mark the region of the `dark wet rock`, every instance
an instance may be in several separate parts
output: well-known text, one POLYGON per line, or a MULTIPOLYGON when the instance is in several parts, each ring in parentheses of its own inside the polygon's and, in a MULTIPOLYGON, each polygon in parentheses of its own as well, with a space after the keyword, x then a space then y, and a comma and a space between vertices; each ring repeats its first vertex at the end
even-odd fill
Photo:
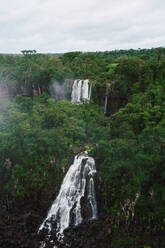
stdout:
MULTIPOLYGON (((129 229, 126 230, 126 225, 124 221, 119 222, 119 227, 115 229, 114 226, 117 226, 116 217, 114 213, 106 215, 101 204, 102 204, 98 196, 99 214, 99 219, 88 221, 86 217, 80 226, 72 226, 64 231, 65 236, 64 243, 59 243, 57 239, 55 231, 57 226, 54 223, 51 239, 53 242, 51 245, 50 240, 46 240, 46 248, 53 248, 55 244, 59 248, 133 248, 139 248, 147 246, 147 245, 153 248, 164 248, 165 240, 165 231, 163 228, 160 230, 152 229, 152 233, 149 232, 148 225, 142 226, 140 222, 131 222, 129 229), (110 245, 113 244, 114 240, 118 240, 118 244, 110 245), (119 245, 122 240, 125 245, 119 245)), ((39 208, 34 205, 26 204, 22 203, 12 204, 12 208, 5 207, 1 208, 2 201, 0 204, 0 248, 40 248, 40 241, 45 240, 47 235, 47 230, 43 229, 41 233, 37 234, 38 229, 43 220, 43 213, 39 212, 39 208)), ((86 203, 84 202, 84 207, 82 207, 83 217, 86 215, 89 209, 85 208, 86 203)), ((86 202, 85 198, 81 200, 86 202)))

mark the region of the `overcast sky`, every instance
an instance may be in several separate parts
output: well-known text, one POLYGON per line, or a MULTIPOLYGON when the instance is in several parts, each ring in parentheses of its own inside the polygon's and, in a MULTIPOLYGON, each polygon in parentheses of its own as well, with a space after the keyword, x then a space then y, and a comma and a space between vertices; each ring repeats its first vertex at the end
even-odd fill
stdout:
POLYGON ((21 0, 0 0, 1 5, 0 12, 0 53, 17 53, 25 49, 34 49, 38 52, 56 52, 79 51, 101 51, 117 49, 142 48, 150 48, 154 47, 165 46, 165 0, 29 0, 25 1, 21 0))

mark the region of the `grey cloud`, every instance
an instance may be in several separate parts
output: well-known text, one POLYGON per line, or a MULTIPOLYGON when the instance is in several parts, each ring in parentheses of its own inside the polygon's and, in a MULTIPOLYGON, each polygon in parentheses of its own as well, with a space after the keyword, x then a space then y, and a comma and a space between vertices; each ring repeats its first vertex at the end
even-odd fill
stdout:
POLYGON ((165 2, 160 0, 111 0, 69 0, 29 0, 26 2, 19 0, 12 1, 7 0, 1 4, 0 17, 0 26, 1 30, 0 37, 0 52, 18 52, 23 49, 35 49, 39 52, 63 52, 75 50, 89 51, 133 48, 163 46, 165 42, 164 25, 165 20, 164 13, 165 2))

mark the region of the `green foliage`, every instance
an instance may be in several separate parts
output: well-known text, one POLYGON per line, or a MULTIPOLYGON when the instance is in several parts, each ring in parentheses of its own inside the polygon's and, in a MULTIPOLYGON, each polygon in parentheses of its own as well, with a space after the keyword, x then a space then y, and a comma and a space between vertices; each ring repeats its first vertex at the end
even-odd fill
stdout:
MULTIPOLYGON (((136 226, 164 232, 165 206, 165 191, 164 186, 165 174, 165 70, 164 49, 156 49, 140 49, 136 50, 88 53, 76 52, 67 53, 58 57, 50 55, 44 55, 29 51, 25 52, 24 56, 0 56, 0 84, 9 87, 10 92, 16 97, 10 100, 0 101, 0 175, 1 179, 0 184, 1 191, 11 195, 17 199, 40 201, 43 208, 46 201, 50 201, 58 189, 65 171, 72 162, 74 155, 81 151, 87 149, 90 155, 95 158, 98 172, 98 178, 97 193, 100 200, 100 207, 115 230, 119 230, 120 223, 124 223, 128 227, 134 222, 136 226), (77 78, 83 79, 89 78, 92 83, 92 101, 88 104, 75 105, 67 101, 60 101, 55 104, 49 93, 49 89, 52 78, 60 81, 74 79, 77 78), (127 202, 134 203, 134 209, 129 209, 129 216, 124 212, 123 208, 127 202), (108 100, 107 117, 103 113, 103 108, 106 93, 108 100), (35 97, 34 90, 40 92, 39 96, 35 97), (137 193, 139 196, 136 200, 137 193)), ((130 247, 134 245, 132 237, 126 232, 121 239, 112 239, 111 247, 130 247)), ((142 246, 149 243, 145 242, 142 246)))
POLYGON ((14 101, 10 103, 7 109, 0 117, 0 150, 1 160, 5 162, 6 158, 9 158, 12 164, 11 173, 11 181, 10 185, 6 186, 6 190, 13 194, 16 197, 23 197, 27 199, 33 194, 33 199, 47 190, 46 185, 52 183, 55 187, 59 187, 59 181, 62 175, 63 167, 68 166, 73 158, 73 154, 79 152, 87 144, 91 141, 92 142, 95 135, 95 130, 91 130, 94 126, 98 126, 97 121, 99 121, 100 115, 97 108, 86 111, 90 108, 88 104, 77 106, 67 101, 61 101, 56 104, 47 96, 44 93, 42 96, 36 97, 35 100, 30 99, 32 98, 17 96, 14 101))

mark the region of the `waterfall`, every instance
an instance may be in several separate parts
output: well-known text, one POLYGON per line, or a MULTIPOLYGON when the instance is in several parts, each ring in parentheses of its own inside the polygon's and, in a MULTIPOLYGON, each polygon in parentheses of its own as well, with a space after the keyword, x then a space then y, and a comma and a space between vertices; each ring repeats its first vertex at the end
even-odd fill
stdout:
POLYGON ((81 103, 83 99, 84 100, 90 101, 92 87, 92 83, 89 87, 89 80, 87 79, 83 81, 81 80, 75 80, 72 87, 71 102, 74 103, 81 103))
POLYGON ((88 99, 88 95, 89 85, 88 87, 89 80, 84 80, 82 88, 82 99, 88 99))
MULTIPOLYGON (((71 210, 74 216, 74 225, 76 226, 82 223, 83 219, 81 212, 81 198, 85 196, 85 192, 87 192, 87 197, 89 204, 91 208, 91 216, 89 216, 89 219, 97 219, 97 201, 96 203, 94 184, 93 177, 96 172, 95 162, 93 158, 88 156, 87 152, 83 152, 75 156, 74 162, 73 162, 64 178, 58 195, 51 207, 46 218, 41 225, 38 232, 39 232, 43 229, 48 229, 48 233, 50 233, 52 229, 52 223, 56 223, 56 236, 60 242, 64 237, 63 233, 65 229, 69 227, 70 224, 71 210)), ((41 247, 45 247, 43 242, 41 247)))
POLYGON ((91 98, 92 88, 92 82, 90 85, 89 95, 88 96, 89 102, 91 98))
POLYGON ((80 79, 77 84, 77 102, 81 102, 82 90, 82 82, 80 79))
POLYGON ((78 97, 77 96, 78 88, 78 84, 77 80, 75 80, 72 87, 72 91, 71 100, 73 103, 77 102, 78 97))
POLYGON ((96 200, 95 195, 94 183, 93 178, 90 178, 89 187, 89 192, 88 197, 92 210, 92 215, 91 219, 97 219, 97 204, 96 200))
POLYGON ((105 116, 107 113, 107 104, 108 98, 109 97, 105 96, 105 100, 104 111, 105 116))

